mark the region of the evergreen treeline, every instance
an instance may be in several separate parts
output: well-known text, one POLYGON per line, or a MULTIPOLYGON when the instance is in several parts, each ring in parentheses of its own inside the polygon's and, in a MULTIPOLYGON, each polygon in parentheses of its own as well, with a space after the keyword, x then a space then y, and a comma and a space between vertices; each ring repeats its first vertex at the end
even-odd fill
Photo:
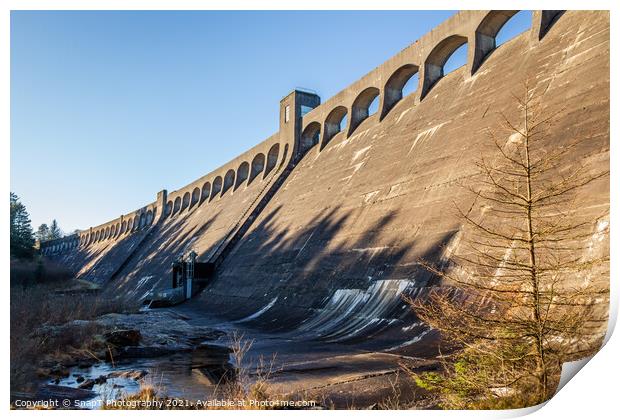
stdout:
POLYGON ((11 191, 10 196, 10 253, 11 257, 20 258, 31 258, 34 253, 34 243, 35 241, 31 225, 31 220, 24 204, 19 201, 19 197, 11 191))
POLYGON ((32 228, 30 217, 24 204, 20 202, 19 196, 12 192, 10 194, 10 255, 14 258, 30 258, 34 255, 35 249, 35 240, 44 241, 56 239, 63 237, 64 233, 60 228, 57 221, 53 219, 50 225, 44 223, 40 225, 35 233, 32 228))

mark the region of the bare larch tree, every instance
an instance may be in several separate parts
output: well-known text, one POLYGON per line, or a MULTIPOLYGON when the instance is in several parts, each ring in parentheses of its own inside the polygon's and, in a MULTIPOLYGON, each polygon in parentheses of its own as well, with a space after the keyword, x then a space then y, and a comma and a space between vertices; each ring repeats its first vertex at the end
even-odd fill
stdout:
POLYGON ((592 239, 596 237, 608 238, 608 204, 601 213, 580 207, 579 196, 596 182, 608 182, 608 170, 589 167, 582 154, 590 138, 588 134, 551 145, 550 134, 559 113, 544 116, 544 100, 525 85, 523 95, 513 95, 519 117, 512 120, 501 113, 501 127, 488 131, 494 152, 476 162, 476 173, 463 187, 472 197, 469 208, 454 205, 463 222, 458 250, 439 266, 422 261, 422 266, 441 278, 440 284, 424 297, 409 301, 422 320, 439 331, 455 350, 443 359, 444 372, 416 375, 417 384, 440 393, 442 406, 449 408, 509 408, 539 404, 551 397, 556 388, 562 363, 592 354, 600 347, 605 333, 609 299, 609 253, 592 251, 592 239))

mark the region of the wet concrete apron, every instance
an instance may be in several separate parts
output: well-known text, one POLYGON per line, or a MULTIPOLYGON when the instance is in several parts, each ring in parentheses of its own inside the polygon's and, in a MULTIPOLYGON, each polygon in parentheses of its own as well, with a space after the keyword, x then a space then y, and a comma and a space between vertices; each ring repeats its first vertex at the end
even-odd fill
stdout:
MULTIPOLYGON (((281 398, 314 400, 321 406, 337 408, 368 408, 396 396, 403 401, 409 401, 421 393, 402 369, 403 364, 414 370, 436 369, 436 361, 422 343, 401 346, 379 340, 345 344, 324 342, 319 340, 300 339, 293 334, 263 332, 243 324, 218 319, 189 304, 169 309, 158 309, 139 314, 125 315, 109 314, 96 321, 123 330, 139 330, 141 335, 140 345, 122 347, 114 359, 88 366, 74 366, 68 376, 52 382, 59 386, 93 391, 91 402, 118 398, 138 392, 142 380, 156 388, 160 395, 191 400, 202 400, 218 397, 218 391, 234 369, 230 352, 235 335, 251 345, 245 355, 243 363, 251 378, 266 377, 271 395, 281 398)), ((88 408, 96 408, 98 404, 94 403, 88 408)))
POLYGON ((207 325, 218 330, 225 331, 226 335, 214 341, 215 344, 228 345, 231 335, 235 334, 252 343, 244 359, 251 372, 269 370, 268 381, 272 395, 312 399, 327 407, 342 408, 363 408, 373 406, 396 394, 404 401, 424 396, 424 392, 416 387, 403 369, 403 365, 415 371, 435 370, 438 366, 436 357, 437 337, 423 329, 411 333, 411 337, 399 331, 395 338, 389 334, 362 341, 338 343, 312 339, 306 336, 300 337, 296 331, 286 332, 267 332, 251 327, 245 322, 233 322, 219 319, 208 313, 198 304, 189 302, 173 309, 174 313, 185 318, 192 325, 207 325))

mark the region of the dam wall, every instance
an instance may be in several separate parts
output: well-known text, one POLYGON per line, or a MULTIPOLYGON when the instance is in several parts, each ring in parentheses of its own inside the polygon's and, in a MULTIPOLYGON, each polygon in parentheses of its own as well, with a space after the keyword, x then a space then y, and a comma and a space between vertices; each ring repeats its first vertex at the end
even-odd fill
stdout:
MULTIPOLYGON (((476 50, 470 46, 468 64, 430 83, 423 73, 417 91, 403 98, 398 90, 405 82, 391 83, 406 68, 423 72, 437 48, 423 45, 445 45, 441 39, 453 37, 453 29, 471 43, 476 43, 476 25, 488 19, 483 12, 468 12, 454 17, 431 33, 436 43, 420 41, 303 117, 302 142, 307 152, 220 269, 212 285, 199 297, 208 311, 264 329, 286 330, 295 336, 315 336, 328 341, 385 340, 396 334, 414 339, 425 335, 401 298, 402 293, 413 295, 436 282, 420 265, 420 260, 438 264, 458 248, 463 223, 455 208, 471 208, 472 197, 461 185, 476 173, 475 161, 495 149, 487 130, 501 130, 502 114, 517 122, 521 114, 514 96, 524 95, 526 81, 534 95, 541 98, 544 115, 555 115, 555 122, 544 141, 549 150, 558 150, 577 138, 587 139, 570 157, 562 171, 570 171, 586 164, 595 171, 609 169, 609 24, 607 12, 562 12, 541 37, 540 24, 488 53, 476 68, 476 50), (366 117, 367 92, 373 90, 381 96, 379 111, 366 117), (341 115, 351 115, 345 128, 334 132, 341 115), (399 99, 392 104, 388 97, 399 99)), ((580 209, 594 219, 604 217, 593 225, 592 238, 601 238, 598 230, 608 224, 609 184, 606 178, 593 184, 578 198, 580 209)), ((608 236, 593 246, 601 253, 608 252, 608 236)))
MULTIPOLYGON (((102 282, 110 292, 141 298, 153 290, 169 287, 170 265, 179 254, 195 249, 199 261, 219 262, 210 284, 190 304, 207 313, 266 330, 282 330, 295 337, 310 337, 339 342, 372 340, 388 345, 397 338, 405 347, 421 341, 427 332, 400 298, 405 293, 413 296, 436 282, 419 262, 440 263, 458 248, 463 227, 455 207, 470 208, 473 200, 460 185, 476 173, 475 162, 494 148, 487 131, 499 128, 503 115, 518 122, 520 113, 515 98, 524 93, 525 82, 541 102, 544 115, 554 115, 554 125, 543 141, 549 150, 565 147, 574 139, 585 138, 562 170, 569 172, 585 164, 597 170, 609 169, 609 12, 592 11, 534 11, 531 29, 496 48, 495 35, 517 11, 467 11, 458 13, 323 104, 316 95, 295 90, 280 103, 280 132, 227 164, 174 192, 161 191, 156 201, 126 217, 132 220, 132 232, 123 231, 124 217, 62 240, 42 244, 43 254, 72 264, 79 276, 102 282), (443 66, 453 51, 467 43, 467 65, 445 75, 443 66), (416 92, 404 97, 403 86, 417 74, 419 82, 416 92), (370 114, 370 103, 379 97, 378 112, 370 114)), ((603 177, 578 197, 580 208, 594 219, 591 250, 608 254, 609 238, 597 230, 608 224, 609 180, 603 177)))

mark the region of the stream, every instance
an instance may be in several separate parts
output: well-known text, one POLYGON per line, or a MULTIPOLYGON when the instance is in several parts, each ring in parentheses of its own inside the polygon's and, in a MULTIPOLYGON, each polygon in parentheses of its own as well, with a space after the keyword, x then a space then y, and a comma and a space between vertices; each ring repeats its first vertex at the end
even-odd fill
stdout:
POLYGON ((76 367, 70 370, 70 375, 57 383, 53 381, 49 383, 74 388, 78 388, 89 381, 94 382, 91 389, 96 395, 84 403, 90 408, 100 408, 103 401, 117 400, 140 391, 141 381, 157 390, 157 395, 190 400, 204 400, 214 397, 217 391, 231 376, 234 369, 230 362, 229 349, 225 347, 211 346, 206 348, 199 348, 191 352, 186 352, 153 358, 126 359, 115 363, 101 362, 87 368, 76 367))

